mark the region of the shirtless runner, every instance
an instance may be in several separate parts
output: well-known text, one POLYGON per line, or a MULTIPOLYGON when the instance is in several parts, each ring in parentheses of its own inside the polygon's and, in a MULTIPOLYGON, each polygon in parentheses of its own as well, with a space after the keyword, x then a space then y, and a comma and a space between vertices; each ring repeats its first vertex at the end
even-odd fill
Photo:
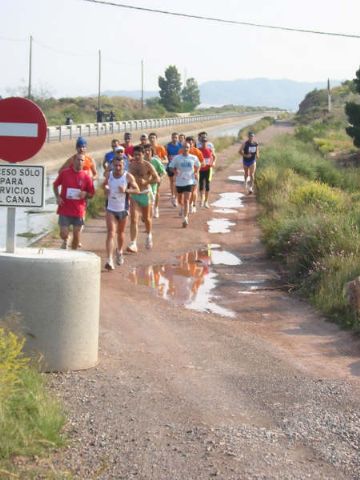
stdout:
POLYGON ((144 160, 144 149, 142 145, 134 146, 134 157, 129 166, 129 173, 133 175, 140 190, 140 194, 132 194, 130 204, 130 235, 131 241, 127 248, 128 252, 137 253, 138 220, 140 211, 145 225, 146 232, 147 233, 145 245, 149 250, 153 246, 152 235, 152 208, 153 196, 151 188, 152 184, 160 182, 160 178, 152 165, 148 161, 144 160))

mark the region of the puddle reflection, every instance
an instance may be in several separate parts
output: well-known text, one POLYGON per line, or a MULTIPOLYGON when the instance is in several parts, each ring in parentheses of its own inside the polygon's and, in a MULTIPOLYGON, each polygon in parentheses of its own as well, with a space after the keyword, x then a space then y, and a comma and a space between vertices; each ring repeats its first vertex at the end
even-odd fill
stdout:
POLYGON ((178 262, 171 264, 163 264, 137 267, 130 273, 129 277, 132 282, 137 285, 145 285, 154 289, 160 297, 173 302, 178 305, 201 312, 208 312, 228 317, 235 317, 234 312, 217 304, 218 297, 214 294, 214 290, 218 283, 218 274, 210 267, 213 265, 241 265, 241 260, 232 253, 220 250, 213 250, 210 248, 186 253, 177 258, 178 262))

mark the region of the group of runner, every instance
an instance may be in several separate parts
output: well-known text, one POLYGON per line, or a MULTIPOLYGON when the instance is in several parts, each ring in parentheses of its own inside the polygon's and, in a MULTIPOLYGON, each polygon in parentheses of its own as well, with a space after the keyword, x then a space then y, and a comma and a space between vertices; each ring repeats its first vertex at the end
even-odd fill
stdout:
MULTIPOLYGON (((190 214, 196 213, 198 206, 209 209, 209 196, 211 179, 216 162, 215 146, 208 140, 208 134, 203 130, 196 138, 173 132, 170 141, 164 146, 159 144, 156 132, 142 134, 138 145, 132 144, 132 134, 126 131, 123 143, 114 138, 111 143, 111 151, 106 153, 103 161, 104 175, 103 187, 106 197, 106 220, 107 232, 106 245, 107 257, 105 268, 111 270, 124 263, 125 229, 128 215, 130 219, 130 242, 127 247, 128 252, 135 253, 139 250, 137 244, 139 217, 143 221, 146 233, 145 247, 149 249, 153 247, 152 228, 152 218, 159 218, 159 192, 163 177, 167 176, 169 180, 170 200, 173 207, 178 208, 183 227, 186 228, 189 223, 190 214)), ((94 182, 98 177, 95 161, 86 154, 87 142, 83 137, 78 137, 76 144, 76 153, 64 163, 54 184, 54 191, 58 205, 60 236, 63 241, 62 248, 68 248, 69 230, 72 225, 73 232, 71 248, 76 249, 80 247, 80 233, 83 228, 87 202, 95 193, 94 182)), ((253 134, 249 131, 249 139, 241 147, 239 153, 243 156, 246 186, 249 177, 248 193, 252 193, 258 148, 253 134)))

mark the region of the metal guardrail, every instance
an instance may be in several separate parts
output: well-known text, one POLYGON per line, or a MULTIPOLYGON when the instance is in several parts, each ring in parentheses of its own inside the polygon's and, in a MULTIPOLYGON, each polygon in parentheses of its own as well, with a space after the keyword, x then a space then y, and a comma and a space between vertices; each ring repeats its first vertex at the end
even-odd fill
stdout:
POLYGON ((52 126, 47 128, 47 142, 60 142, 63 140, 67 140, 82 136, 86 137, 107 135, 120 133, 120 132, 155 129, 163 127, 192 124, 193 123, 228 118, 241 117, 250 113, 257 113, 255 112, 245 112, 241 113, 236 113, 186 116, 182 117, 177 117, 154 119, 146 119, 130 120, 107 122, 66 125, 52 126))

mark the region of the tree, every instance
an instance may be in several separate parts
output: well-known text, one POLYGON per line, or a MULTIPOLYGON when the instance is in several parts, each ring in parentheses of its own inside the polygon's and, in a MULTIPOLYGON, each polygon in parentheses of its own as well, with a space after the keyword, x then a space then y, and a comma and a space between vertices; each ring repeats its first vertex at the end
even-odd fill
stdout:
POLYGON ((181 93, 182 98, 184 105, 184 110, 188 110, 193 111, 200 103, 200 92, 198 84, 194 78, 190 78, 186 80, 186 84, 183 89, 181 93))
POLYGON ((175 112, 181 110, 181 78, 180 74, 177 69, 175 65, 170 65, 165 71, 165 77, 159 76, 158 82, 160 89, 159 94, 161 99, 161 103, 168 111, 175 112))
MULTIPOLYGON (((353 138, 353 142, 356 147, 360 148, 360 105, 354 102, 347 102, 345 106, 345 111, 347 115, 349 120, 350 126, 346 128, 346 131, 349 136, 353 138)), ((356 92, 360 94, 360 67, 356 73, 356 77, 353 81, 356 92)))

